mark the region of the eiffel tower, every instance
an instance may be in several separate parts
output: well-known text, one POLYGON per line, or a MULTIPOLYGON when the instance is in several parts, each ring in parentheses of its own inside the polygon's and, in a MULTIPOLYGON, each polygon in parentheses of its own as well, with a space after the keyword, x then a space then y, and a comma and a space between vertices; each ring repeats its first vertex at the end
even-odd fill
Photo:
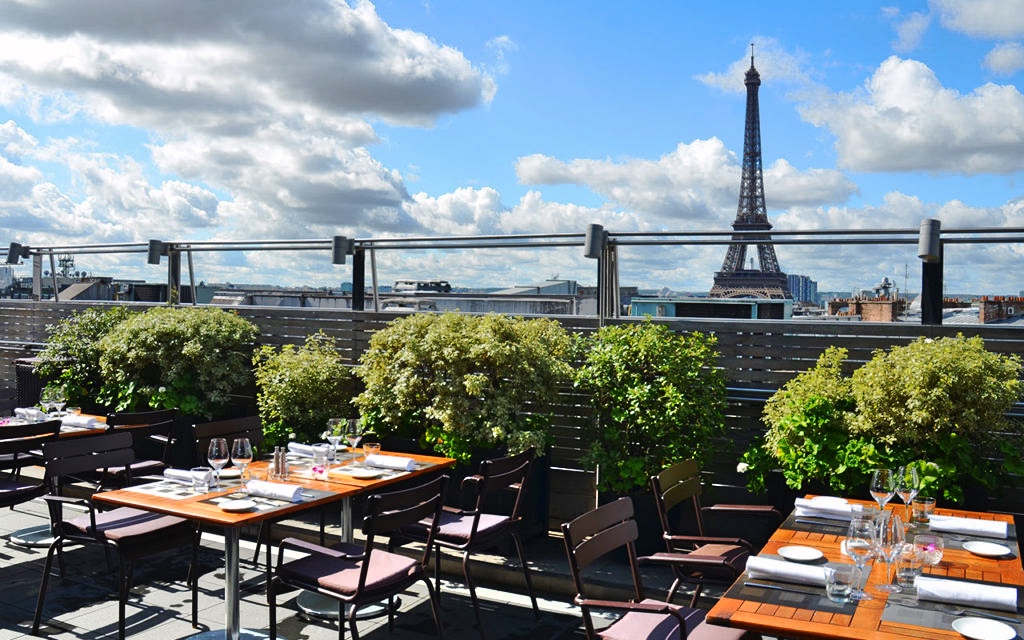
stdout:
POLYGON ((780 269, 770 234, 746 235, 747 231, 768 232, 772 227, 767 217, 763 185, 758 96, 760 77, 754 66, 753 43, 751 49, 751 65, 744 76, 747 93, 745 132, 741 184, 737 216, 733 224, 732 240, 720 271, 715 273, 713 286, 708 295, 712 298, 755 298, 778 299, 791 298, 787 277, 780 269), (744 268, 749 244, 757 244, 758 268, 744 268))

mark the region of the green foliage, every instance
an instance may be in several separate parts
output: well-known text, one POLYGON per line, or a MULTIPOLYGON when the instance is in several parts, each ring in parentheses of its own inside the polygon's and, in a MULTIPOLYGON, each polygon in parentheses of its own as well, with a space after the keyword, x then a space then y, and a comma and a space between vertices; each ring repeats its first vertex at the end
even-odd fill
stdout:
POLYGON ((38 356, 40 360, 35 369, 40 377, 63 386, 68 406, 79 406, 88 412, 101 411, 102 405, 97 401, 101 383, 100 360, 101 355, 100 340, 116 326, 134 313, 123 306, 108 307, 91 307, 74 313, 55 324, 47 327, 49 334, 44 348, 38 356))
POLYGON ((415 314, 397 319, 373 336, 356 370, 366 389, 355 398, 364 426, 380 435, 396 435, 415 438, 424 446, 451 457, 467 462, 475 449, 506 447, 514 453, 536 445, 540 453, 546 449, 549 421, 548 406, 558 398, 558 386, 569 379, 571 372, 567 359, 571 339, 557 322, 547 319, 526 319, 497 314, 476 316, 451 312, 440 314, 415 314))
POLYGON ((595 410, 595 419, 587 429, 584 436, 589 445, 583 459, 585 464, 598 468, 599 489, 620 492, 646 490, 650 477, 673 463, 692 458, 702 463, 717 445, 716 440, 724 436, 725 378, 717 363, 716 337, 702 333, 676 334, 665 325, 648 321, 605 327, 577 343, 582 364, 576 371, 576 386, 589 393, 595 410))
POLYGON ((291 439, 304 442, 319 441, 330 417, 347 417, 351 412, 353 374, 338 355, 334 341, 320 332, 307 338, 303 346, 287 345, 277 349, 268 345, 261 347, 253 356, 257 389, 257 401, 267 445, 284 445, 291 439))
POLYGON ((234 394, 252 389, 251 357, 258 331, 254 325, 232 313, 212 307, 158 307, 131 316, 111 329, 99 342, 102 387, 97 397, 116 411, 134 411, 163 408, 178 408, 183 414, 210 417, 220 416, 234 394))
POLYGON ((959 337, 934 340, 921 337, 908 345, 876 352, 871 360, 845 378, 840 370, 847 350, 831 347, 820 358, 816 366, 792 379, 767 402, 763 417, 769 427, 764 440, 746 452, 740 465, 747 467, 749 489, 763 490, 766 472, 780 467, 788 486, 800 490, 808 481, 819 481, 840 492, 854 492, 865 486, 873 468, 911 464, 920 470, 923 494, 941 495, 954 502, 962 501, 964 487, 972 483, 991 488, 1019 474, 1024 465, 1016 443, 1022 435, 1021 425, 1007 420, 1005 413, 1022 396, 1021 363, 1017 356, 1004 356, 987 351, 980 337, 959 337))

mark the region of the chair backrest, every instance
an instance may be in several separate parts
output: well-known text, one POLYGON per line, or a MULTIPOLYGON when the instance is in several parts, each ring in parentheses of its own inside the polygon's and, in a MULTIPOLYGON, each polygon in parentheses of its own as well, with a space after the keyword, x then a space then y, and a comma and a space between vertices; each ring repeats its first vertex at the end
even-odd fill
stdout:
MULTIPOLYGON (((560 526, 578 602, 586 597, 585 576, 590 565, 614 552, 625 551, 628 558, 634 589, 633 599, 638 602, 644 599, 643 587, 639 571, 635 547, 638 531, 631 499, 624 497, 600 506, 560 526)), ((593 637, 593 627, 588 609, 583 611, 589 637, 593 637)))
POLYGON ((480 513, 488 508, 488 497, 500 491, 514 491, 514 502, 509 514, 512 521, 518 521, 521 517, 521 510, 524 503, 523 498, 527 490, 531 467, 534 459, 535 450, 531 448, 520 453, 506 457, 484 460, 480 465, 479 474, 468 477, 463 482, 475 484, 476 495, 474 510, 480 513))
MULTIPOLYGON (((442 475, 409 489, 371 495, 367 498, 362 527, 362 531, 365 537, 365 549, 367 554, 371 554, 376 536, 390 535, 402 529, 428 520, 431 522, 425 542, 421 563, 426 566, 429 560, 443 505, 443 497, 444 487, 448 480, 448 475, 442 475)), ((364 563, 361 580, 365 581, 368 563, 364 563)))
POLYGON ((704 526, 700 501, 702 489, 699 465, 693 460, 685 460, 671 466, 650 478, 650 482, 658 513, 665 535, 682 534, 678 525, 679 517, 693 517, 698 536, 704 536, 704 526), (693 512, 684 514, 682 505, 688 502, 691 506, 693 512))
POLYGON ((263 434, 260 416, 247 416, 204 423, 193 424, 193 434, 195 439, 197 459, 205 464, 210 440, 220 437, 227 439, 229 448, 235 438, 248 437, 254 452, 254 458, 258 458, 262 453, 263 434))
POLYGON ((59 434, 61 426, 61 420, 58 419, 41 422, 29 423, 17 423, 0 426, 0 440, 7 440, 20 439, 30 437, 44 437, 46 436, 55 437, 59 434))
POLYGON ((52 420, 43 422, 7 425, 0 426, 0 467, 12 470, 25 466, 39 463, 39 459, 35 452, 39 451, 43 443, 56 439, 59 435, 61 424, 61 420, 52 420))
POLYGON ((109 413, 106 418, 106 424, 110 427, 115 427, 137 425, 144 425, 159 422, 172 421, 176 419, 178 413, 178 409, 167 409, 163 410, 158 410, 135 412, 121 412, 109 413))
POLYGON ((135 459, 132 434, 126 430, 85 437, 60 439, 42 443, 42 451, 45 467, 45 478, 52 492, 58 494, 63 478, 77 476, 94 472, 98 469, 106 469, 112 467, 125 467, 130 482, 130 465, 135 459))

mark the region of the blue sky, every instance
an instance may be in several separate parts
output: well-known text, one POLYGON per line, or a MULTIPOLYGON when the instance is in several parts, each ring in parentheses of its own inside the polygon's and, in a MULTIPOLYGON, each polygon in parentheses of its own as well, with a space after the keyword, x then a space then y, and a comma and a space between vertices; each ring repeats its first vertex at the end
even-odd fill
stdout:
MULTIPOLYGON (((250 0, 242 3, 147 0, 8 0, 0 5, 0 240, 36 246, 109 242, 295 239, 584 231, 594 221, 614 232, 726 230, 736 216, 750 43, 762 81, 759 97, 766 198, 771 222, 777 229, 916 228, 924 218, 940 218, 944 228, 1024 227, 1024 97, 1018 87, 1024 71, 1024 0, 921 0, 914 2, 495 2, 403 1, 359 2, 250 0)), ((443 278, 458 286, 527 284, 555 275, 592 285, 596 271, 577 249, 531 251, 381 254, 377 266, 380 279, 443 278)), ((886 276, 916 291, 921 269, 913 247, 776 247, 782 270, 809 275, 826 291, 870 287, 886 276)), ((331 285, 350 279, 349 267, 330 266, 328 255, 267 253, 197 255, 196 277, 207 281, 331 285)), ((707 291, 725 248, 669 247, 620 252, 622 283, 648 288, 707 291)), ((947 253, 946 290, 1014 294, 1024 290, 1024 247, 970 247, 947 253)), ((164 273, 140 255, 80 256, 77 266, 97 274, 160 280, 164 273)))

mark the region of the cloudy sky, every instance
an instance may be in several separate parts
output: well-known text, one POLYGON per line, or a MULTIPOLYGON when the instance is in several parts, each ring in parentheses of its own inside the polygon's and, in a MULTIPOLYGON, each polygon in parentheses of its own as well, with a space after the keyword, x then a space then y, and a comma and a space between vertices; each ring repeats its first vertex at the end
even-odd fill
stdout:
MULTIPOLYGON (((760 109, 766 200, 774 229, 917 228, 924 218, 939 218, 944 228, 1024 227, 1024 95, 1024 0, 922 0, 902 2, 652 2, 383 0, 377 3, 328 0, 3 0, 0 11, 0 245, 15 241, 32 246, 163 241, 232 241, 579 232, 596 221, 612 232, 727 230, 736 217, 750 44, 761 76, 760 109)), ((557 276, 594 284, 595 264, 573 249, 383 253, 376 260, 381 283, 401 278, 444 278, 459 286, 512 286, 557 276)), ((914 246, 776 247, 782 270, 811 276, 823 291, 870 287, 885 276, 916 291, 921 269, 914 246)), ((336 285, 351 278, 350 266, 332 266, 327 252, 197 254, 196 278, 216 282, 336 285)), ((621 249, 621 283, 706 292, 725 255, 725 247, 621 249)), ((1014 294, 1024 290, 1024 246, 947 248, 946 290, 1014 294)), ((139 254, 79 256, 77 267, 97 274, 162 280, 164 273, 139 254)))

